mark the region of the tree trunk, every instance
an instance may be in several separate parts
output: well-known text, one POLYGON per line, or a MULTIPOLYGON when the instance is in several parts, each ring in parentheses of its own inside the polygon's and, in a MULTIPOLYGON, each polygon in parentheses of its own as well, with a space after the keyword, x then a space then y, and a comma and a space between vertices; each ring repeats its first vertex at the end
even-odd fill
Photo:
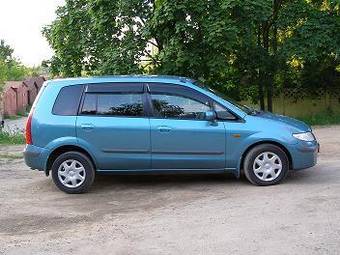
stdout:
MULTIPOLYGON (((266 70, 265 70, 263 79, 267 94, 267 110, 271 112, 272 112, 273 107, 272 106, 272 90, 273 90, 271 81, 270 77, 269 66, 271 64, 267 63, 266 64, 267 67, 266 70)), ((269 59, 269 39, 270 41, 269 34, 269 29, 270 29, 268 21, 263 23, 263 46, 266 52, 267 62, 269 59)))
POLYGON ((271 81, 269 81, 267 87, 267 108, 269 112, 273 112, 273 86, 271 81))
MULTIPOLYGON (((263 77, 263 71, 260 67, 259 69, 258 74, 258 93, 259 91, 258 99, 260 104, 260 108, 263 112, 265 109, 265 103, 264 94, 263 77)), ((261 44, 261 27, 259 27, 258 30, 258 39, 257 43, 260 48, 261 44)))
MULTIPOLYGON (((259 80, 258 88, 259 90, 259 98, 260 104, 260 108, 263 112, 265 109, 265 105, 264 92, 264 88, 263 83, 261 78, 259 80)), ((261 74, 260 74, 260 77, 263 75, 261 74)))
MULTIPOLYGON (((273 92, 274 88, 273 87, 274 79, 274 75, 276 72, 276 65, 275 63, 272 68, 272 72, 271 72, 269 81, 268 82, 267 99, 268 111, 273 112, 273 92)), ((274 58, 274 60, 276 60, 277 50, 277 25, 275 22, 273 25, 273 29, 272 44, 273 54, 272 58, 274 58)), ((275 4, 277 4, 277 1, 274 1, 275 4)), ((274 61, 274 63, 278 62, 276 61, 274 61)))
POLYGON ((273 13, 272 18, 267 28, 266 39, 263 40, 267 42, 265 46, 269 56, 270 52, 269 51, 270 29, 272 26, 272 50, 273 52, 271 58, 271 66, 272 70, 271 71, 269 75, 268 73, 267 94, 267 101, 268 111, 272 112, 273 110, 273 105, 274 75, 276 73, 277 65, 277 25, 276 23, 280 8, 281 8, 283 0, 273 0, 273 13))
POLYGON ((267 107, 268 111, 273 112, 273 95, 274 85, 273 87, 274 79, 274 75, 276 72, 276 62, 277 50, 277 27, 276 23, 280 8, 281 8, 283 0, 273 0, 273 10, 272 17, 268 20, 262 24, 263 47, 267 54, 268 59, 268 63, 266 63, 267 69, 264 75, 265 84, 267 95, 267 107), (272 55, 270 49, 270 34, 271 28, 273 28, 272 49, 272 55))

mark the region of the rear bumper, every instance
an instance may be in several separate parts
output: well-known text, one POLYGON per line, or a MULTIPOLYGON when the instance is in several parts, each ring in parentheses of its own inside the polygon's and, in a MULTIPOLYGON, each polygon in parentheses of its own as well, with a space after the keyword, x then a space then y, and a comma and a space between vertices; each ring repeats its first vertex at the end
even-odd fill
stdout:
POLYGON ((299 170, 309 168, 314 166, 317 162, 317 155, 319 151, 319 147, 320 147, 317 141, 309 142, 300 141, 295 145, 290 147, 290 149, 292 160, 292 167, 290 167, 294 170, 299 170))
POLYGON ((23 152, 26 165, 30 167, 32 169, 36 169, 40 171, 44 171, 46 167, 46 162, 48 154, 48 150, 38 147, 33 145, 27 144, 23 152))

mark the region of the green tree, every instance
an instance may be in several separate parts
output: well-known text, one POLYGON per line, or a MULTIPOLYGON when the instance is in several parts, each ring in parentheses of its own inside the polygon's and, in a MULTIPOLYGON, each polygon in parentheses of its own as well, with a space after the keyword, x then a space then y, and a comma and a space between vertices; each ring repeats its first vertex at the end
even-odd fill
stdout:
POLYGON ((18 60, 14 58, 13 54, 14 50, 8 45, 6 44, 4 40, 0 40, 0 91, 4 90, 3 89, 3 86, 6 80, 22 80, 29 72, 30 68, 28 68, 21 64, 18 60))
POLYGON ((8 65, 7 67, 8 62, 10 62, 12 57, 13 49, 11 49, 9 45, 6 44, 4 40, 0 40, 0 113, 1 115, 3 104, 2 99, 2 95, 4 87, 5 81, 7 80, 8 70, 8 65))
MULTIPOLYGON (((0 42, 0 94, 1 94, 3 89, 4 83, 7 78, 8 71, 8 67, 7 65, 12 59, 13 50, 10 46, 6 44, 4 40, 1 39, 0 42)), ((1 101, 0 103, 1 105, 1 101)))
POLYGON ((247 95, 255 101, 259 101, 261 108, 272 111, 273 90, 286 86, 304 86, 310 82, 310 73, 315 74, 314 81, 323 84, 336 84, 338 80, 340 35, 339 2, 332 0, 210 0, 111 0, 66 0, 66 4, 57 10, 57 18, 51 25, 44 28, 44 33, 56 53, 50 62, 53 75, 68 76, 79 76, 83 74, 126 74, 137 73, 170 74, 187 76, 201 80, 215 87, 222 92, 228 93, 237 99, 242 95, 247 95), (147 45, 157 48, 154 53, 149 52, 147 45))
POLYGON ((26 76, 30 69, 21 64, 19 60, 16 59, 13 55, 14 50, 8 45, 6 44, 4 40, 0 40, 0 53, 1 71, 3 79, 8 80, 20 80, 24 78, 26 76))
POLYGON ((13 60, 13 53, 14 51, 9 45, 8 46, 2 38, 0 41, 0 59, 5 62, 7 63, 13 60))
POLYGON ((5 64, 1 59, 0 62, 0 94, 1 94, 3 87, 5 81, 7 76, 7 69, 5 64))
POLYGON ((2 109, 3 105, 2 98, 3 100, 2 94, 4 89, 5 81, 11 80, 15 80, 17 81, 22 80, 27 76, 34 73, 35 69, 34 68, 30 68, 26 67, 19 62, 13 55, 14 50, 8 45, 6 44, 4 40, 0 40, 0 114, 2 113, 2 109))
POLYGON ((49 26, 44 27, 43 32, 55 52, 54 57, 50 60, 52 74, 64 76, 79 76, 84 73, 91 74, 140 73, 141 71, 139 61, 145 50, 146 42, 143 36, 143 31, 145 27, 145 22, 148 18, 149 13, 148 11, 151 7, 153 1, 123 1, 89 0, 85 1, 77 0, 67 0, 64 6, 57 9, 57 19, 49 26))

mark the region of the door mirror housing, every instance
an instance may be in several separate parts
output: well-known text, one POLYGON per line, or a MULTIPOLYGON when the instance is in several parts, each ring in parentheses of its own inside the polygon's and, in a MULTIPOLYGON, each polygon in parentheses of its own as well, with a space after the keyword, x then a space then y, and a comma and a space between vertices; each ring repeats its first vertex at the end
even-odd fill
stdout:
POLYGON ((208 121, 214 122, 217 118, 217 115, 215 111, 209 111, 205 112, 205 119, 208 121))

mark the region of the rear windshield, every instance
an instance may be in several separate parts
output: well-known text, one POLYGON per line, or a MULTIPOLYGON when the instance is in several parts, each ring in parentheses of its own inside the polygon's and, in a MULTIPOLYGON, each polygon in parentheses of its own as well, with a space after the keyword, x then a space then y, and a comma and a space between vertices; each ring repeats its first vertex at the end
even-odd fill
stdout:
POLYGON ((54 115, 71 116, 76 116, 78 111, 78 108, 83 88, 83 85, 73 85, 71 86, 63 87, 60 91, 54 104, 52 112, 54 115))

